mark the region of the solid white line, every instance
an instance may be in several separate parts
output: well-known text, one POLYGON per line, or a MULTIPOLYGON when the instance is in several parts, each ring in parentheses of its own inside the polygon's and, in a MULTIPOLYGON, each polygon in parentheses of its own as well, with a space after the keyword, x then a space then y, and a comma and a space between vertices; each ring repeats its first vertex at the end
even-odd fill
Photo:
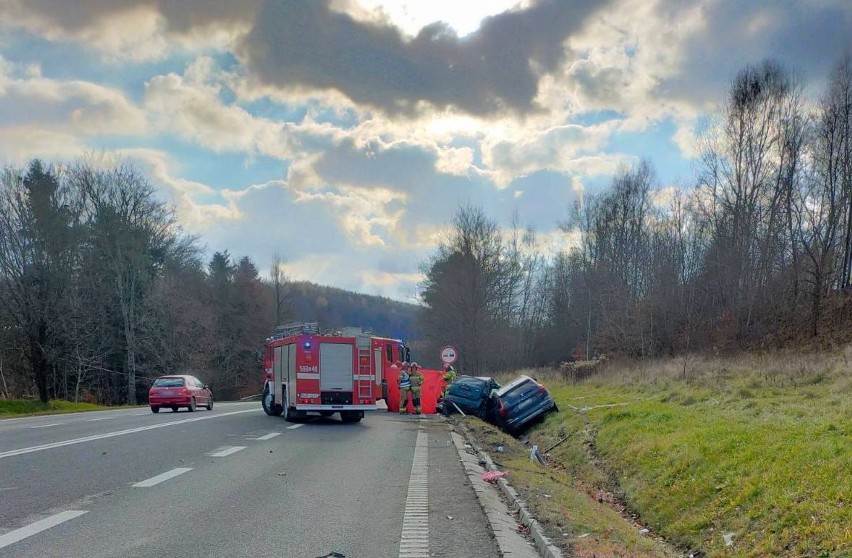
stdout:
POLYGON ((94 435, 68 440, 2 452, 0 452, 0 458, 9 457, 19 455, 76 444, 151 430, 186 423, 212 419, 244 413, 259 412, 259 409, 250 409, 225 413, 205 415, 198 417, 168 422, 141 427, 106 433, 94 435))
POLYGON ((281 432, 273 432, 259 437, 255 439, 258 440, 268 440, 277 436, 281 435, 281 432))
POLYGON ((68 510, 54 515, 26 526, 0 536, 0 548, 3 548, 45 530, 80 516, 89 512, 81 510, 68 510))
POLYGON ((176 468, 161 474, 139 482, 132 485, 133 487, 142 488, 152 487, 160 483, 192 470, 191 468, 176 468))
POLYGON ((421 423, 416 440, 407 498, 404 511, 403 526, 400 538, 399 558, 429 558, 428 501, 428 435, 422 428, 421 423))
POLYGON ((303 424, 297 424, 287 427, 287 429, 296 429, 301 427, 305 425, 303 424))
POLYGON ((49 424, 33 426, 29 427, 32 429, 44 428, 61 425, 65 423, 51 423, 49 424))
POLYGON ((233 447, 227 447, 215 453, 208 454, 209 456, 214 457, 225 457, 232 454, 247 448, 244 446, 235 446, 233 447))

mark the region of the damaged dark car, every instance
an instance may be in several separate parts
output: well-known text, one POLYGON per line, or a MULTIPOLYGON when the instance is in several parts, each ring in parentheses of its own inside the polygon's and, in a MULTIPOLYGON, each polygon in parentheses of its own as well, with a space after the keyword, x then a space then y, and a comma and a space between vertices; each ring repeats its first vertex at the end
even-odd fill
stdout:
POLYGON ((521 376, 508 384, 498 389, 493 396, 496 400, 493 406, 494 410, 494 422, 508 433, 514 435, 551 412, 558 412, 558 408, 554 399, 545 386, 528 376, 521 376))
POLYGON ((457 378, 455 382, 451 384, 446 395, 438 404, 437 408, 438 412, 447 415, 460 411, 465 414, 473 415, 493 423, 493 419, 496 401, 492 396, 501 386, 493 378, 462 375, 457 378))

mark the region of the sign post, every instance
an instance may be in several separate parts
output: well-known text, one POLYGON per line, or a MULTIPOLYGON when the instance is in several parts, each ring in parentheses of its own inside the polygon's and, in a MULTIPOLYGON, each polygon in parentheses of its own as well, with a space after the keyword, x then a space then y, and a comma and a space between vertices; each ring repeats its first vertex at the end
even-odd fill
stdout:
POLYGON ((458 354, 455 347, 449 345, 442 348, 441 353, 441 361, 446 364, 452 364, 456 362, 458 358, 458 354))

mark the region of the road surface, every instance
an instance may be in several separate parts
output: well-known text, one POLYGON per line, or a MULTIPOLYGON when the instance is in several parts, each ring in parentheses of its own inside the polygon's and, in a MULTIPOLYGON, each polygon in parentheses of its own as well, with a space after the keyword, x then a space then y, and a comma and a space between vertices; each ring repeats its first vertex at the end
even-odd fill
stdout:
POLYGON ((263 414, 258 403, 218 403, 212 411, 152 413, 144 408, 0 420, 0 556, 29 557, 133 557, 168 556, 314 558, 337 552, 347 557, 496 557, 500 554, 487 522, 459 462, 445 424, 437 417, 419 418, 379 412, 369 413, 362 423, 344 425, 338 418, 312 419, 296 425, 263 414))

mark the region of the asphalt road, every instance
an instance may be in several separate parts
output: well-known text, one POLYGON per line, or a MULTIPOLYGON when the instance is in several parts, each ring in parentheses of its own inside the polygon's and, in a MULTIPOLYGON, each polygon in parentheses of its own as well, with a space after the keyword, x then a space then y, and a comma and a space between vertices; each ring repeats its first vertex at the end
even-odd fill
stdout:
POLYGON ((258 403, 218 403, 212 411, 150 413, 145 408, 0 420, 0 556, 29 557, 131 557, 168 556, 314 558, 337 552, 346 557, 442 557, 493 558, 499 556, 497 545, 463 470, 445 424, 437 417, 404 417, 380 411, 369 414, 360 424, 342 424, 338 418, 312 419, 296 425, 263 414, 258 403))

